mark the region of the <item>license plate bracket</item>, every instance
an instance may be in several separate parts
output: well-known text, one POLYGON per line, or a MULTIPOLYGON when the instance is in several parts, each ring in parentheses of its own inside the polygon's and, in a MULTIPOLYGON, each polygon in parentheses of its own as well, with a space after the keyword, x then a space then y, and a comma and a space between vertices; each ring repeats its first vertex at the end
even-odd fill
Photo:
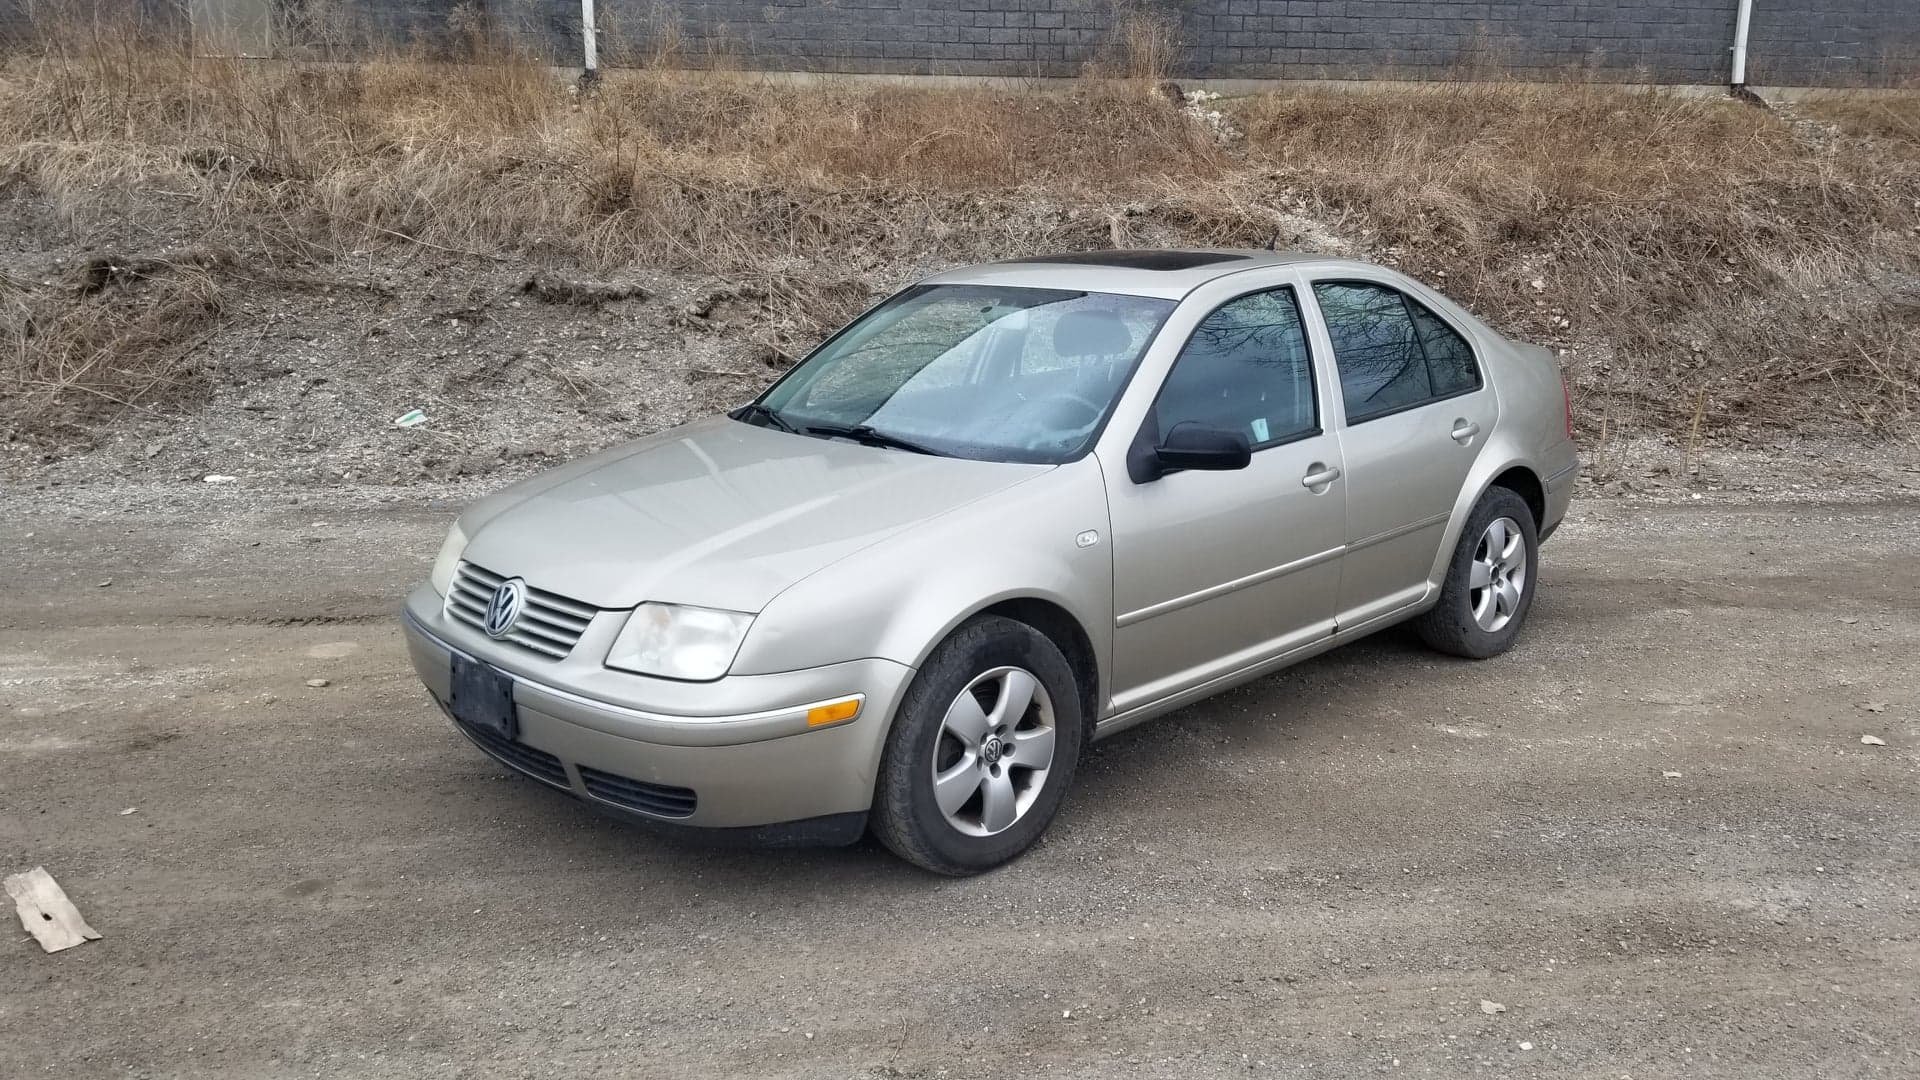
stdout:
POLYGON ((513 678, 489 664, 457 654, 452 655, 449 708, 456 720, 476 729, 510 741, 517 738, 517 713, 513 700, 513 678))

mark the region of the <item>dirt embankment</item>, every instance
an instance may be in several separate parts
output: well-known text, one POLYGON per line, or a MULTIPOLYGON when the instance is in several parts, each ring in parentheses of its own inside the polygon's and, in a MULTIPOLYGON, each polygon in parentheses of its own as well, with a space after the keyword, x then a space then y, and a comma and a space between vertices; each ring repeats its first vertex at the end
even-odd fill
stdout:
POLYGON ((1387 261, 1435 283, 1512 335, 1561 349, 1588 446, 1625 446, 1649 436, 1680 446, 1688 472, 1702 448, 1770 447, 1788 435, 1868 451, 1907 445, 1920 378, 1920 140, 1908 119, 1915 99, 1838 97, 1781 110, 1642 89, 1465 85, 1359 94, 1304 90, 1182 105, 1147 80, 1083 82, 1029 93, 842 85, 776 86, 748 76, 643 70, 616 74, 585 99, 542 65, 498 50, 456 67, 398 58, 324 68, 196 61, 95 37, 60 38, 0 63, 0 232, 17 255, 0 274, 0 468, 16 481, 65 482, 114 473, 167 477, 271 472, 292 480, 407 482, 569 455, 745 398, 872 297, 943 264, 1052 250, 1186 244, 1295 247, 1387 261), (390 422, 417 407, 430 419, 407 435, 390 422))

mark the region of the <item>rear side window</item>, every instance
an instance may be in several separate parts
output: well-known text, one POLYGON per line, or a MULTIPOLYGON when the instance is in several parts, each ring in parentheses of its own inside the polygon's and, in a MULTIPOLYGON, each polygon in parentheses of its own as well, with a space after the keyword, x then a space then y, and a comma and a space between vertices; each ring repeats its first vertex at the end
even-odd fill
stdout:
POLYGON ((1194 331, 1178 357, 1156 401, 1155 416, 1162 436, 1183 422, 1242 433, 1255 450, 1319 430, 1311 361, 1296 297, 1289 287, 1239 297, 1214 310, 1194 331))
POLYGON ((1478 388, 1479 378, 1470 344, 1433 312, 1395 290, 1378 284, 1355 282, 1320 282, 1314 288, 1332 344, 1341 380, 1348 423, 1355 423, 1478 388))
POLYGON ((1436 397, 1445 397, 1475 389, 1479 384, 1479 378, 1471 347, 1459 333, 1424 306, 1407 296, 1406 301, 1411 312, 1425 353, 1433 392, 1436 397))

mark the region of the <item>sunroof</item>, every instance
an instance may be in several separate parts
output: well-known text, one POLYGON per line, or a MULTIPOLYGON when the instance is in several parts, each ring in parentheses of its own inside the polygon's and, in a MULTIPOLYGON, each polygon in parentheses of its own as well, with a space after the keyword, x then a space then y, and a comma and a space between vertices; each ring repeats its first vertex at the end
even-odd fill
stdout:
POLYGON ((1044 256, 1017 261, 1100 266, 1157 271, 1178 271, 1223 262, 1246 260, 1246 255, 1180 250, 1111 250, 1082 253, 1044 256))

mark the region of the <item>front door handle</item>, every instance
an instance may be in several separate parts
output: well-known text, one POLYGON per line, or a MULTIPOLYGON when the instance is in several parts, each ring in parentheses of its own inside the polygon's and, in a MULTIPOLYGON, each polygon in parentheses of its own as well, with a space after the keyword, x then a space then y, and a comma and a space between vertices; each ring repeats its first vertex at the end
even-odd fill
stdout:
POLYGON ((1317 462, 1310 465, 1310 470, 1301 480, 1302 485, 1310 489, 1323 489, 1341 476, 1341 470, 1336 466, 1327 466, 1322 463, 1317 462))
POLYGON ((1450 434, 1452 439, 1462 445, 1466 445, 1480 433, 1481 428, 1477 423, 1462 418, 1456 420, 1450 434))

